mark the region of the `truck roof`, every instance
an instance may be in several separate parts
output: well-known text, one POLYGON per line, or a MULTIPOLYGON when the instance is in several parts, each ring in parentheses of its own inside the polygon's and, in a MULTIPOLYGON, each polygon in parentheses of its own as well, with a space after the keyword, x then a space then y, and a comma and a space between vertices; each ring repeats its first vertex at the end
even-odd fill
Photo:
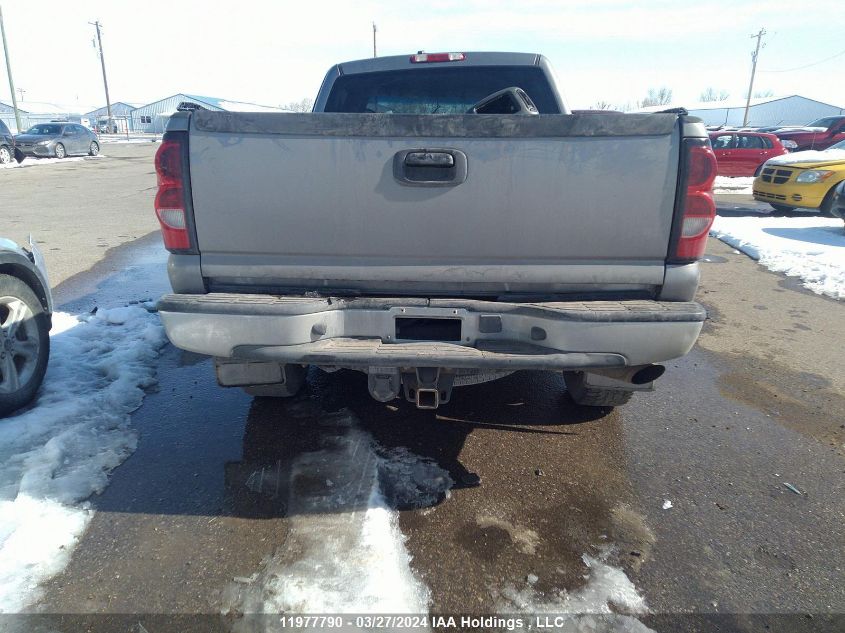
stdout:
POLYGON ((463 52, 465 59, 459 61, 443 62, 411 63, 412 53, 401 55, 372 58, 343 62, 335 66, 339 74, 349 74, 384 71, 400 69, 429 68, 433 65, 441 66, 450 65, 473 66, 498 66, 502 65, 513 66, 523 65, 528 66, 539 65, 544 56, 534 53, 498 52, 463 52))

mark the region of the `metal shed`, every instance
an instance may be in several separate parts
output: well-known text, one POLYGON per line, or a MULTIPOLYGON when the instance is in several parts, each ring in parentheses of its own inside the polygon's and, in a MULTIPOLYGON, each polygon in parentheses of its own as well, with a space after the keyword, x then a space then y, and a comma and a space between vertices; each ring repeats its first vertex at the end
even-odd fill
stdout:
MULTIPOLYGON (((798 95, 752 99, 749 110, 748 127, 757 127, 783 125, 805 125, 813 120, 827 116, 845 114, 845 108, 822 102, 798 95)), ((746 100, 738 100, 666 105, 643 108, 642 112, 653 112, 675 107, 685 107, 691 115, 701 118, 707 126, 742 126, 746 104, 746 100)))
MULTIPOLYGON (((137 108, 139 104, 131 104, 124 102, 116 102, 111 104, 111 111, 113 123, 117 128, 117 133, 124 133, 133 131, 131 113, 137 108)), ((106 125, 108 122, 108 108, 105 105, 82 115, 84 124, 87 119, 87 123, 92 129, 96 129, 101 125, 106 125)))
POLYGON ((176 112, 180 105, 191 105, 198 108, 216 111, 261 112, 282 112, 281 108, 228 100, 222 98, 202 96, 185 93, 179 93, 163 99, 137 108, 131 112, 132 131, 159 134, 163 132, 171 115, 176 112))

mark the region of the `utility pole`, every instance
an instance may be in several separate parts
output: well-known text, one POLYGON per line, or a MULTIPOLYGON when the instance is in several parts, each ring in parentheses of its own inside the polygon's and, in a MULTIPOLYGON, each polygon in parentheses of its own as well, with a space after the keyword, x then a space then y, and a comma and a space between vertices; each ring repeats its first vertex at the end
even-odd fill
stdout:
POLYGON ((373 33, 373 58, 377 57, 376 36, 377 31, 377 27, 375 22, 372 23, 373 33))
POLYGON ((743 122, 743 126, 747 126, 750 105, 750 101, 752 97, 753 86, 758 58, 759 53, 761 46, 762 37, 766 34, 765 30, 762 27, 757 34, 751 36, 752 39, 756 37, 757 41, 756 49, 752 56, 752 70, 743 122))
POLYGON ((103 80, 107 105, 108 129, 111 130, 112 124, 112 114, 108 88, 105 64, 101 39, 100 24, 98 20, 93 23, 89 22, 89 24, 94 25, 96 29, 98 46, 102 69, 103 80))
POLYGON ((16 97, 7 43, 5 30, 2 13, 2 8, 0 5, 0 32, 2 32, 3 45, 9 83, 18 134, 22 132, 21 125, 21 120, 16 97))

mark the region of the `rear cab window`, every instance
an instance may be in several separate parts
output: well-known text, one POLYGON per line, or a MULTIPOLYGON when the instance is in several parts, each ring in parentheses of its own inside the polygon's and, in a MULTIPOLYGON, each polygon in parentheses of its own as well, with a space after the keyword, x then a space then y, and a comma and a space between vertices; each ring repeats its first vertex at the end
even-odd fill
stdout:
POLYGON ((343 75, 335 79, 325 107, 324 112, 349 113, 440 114, 463 114, 479 101, 493 93, 509 87, 521 87, 534 102, 541 114, 560 114, 552 87, 542 69, 535 66, 475 66, 471 67, 440 67, 409 70, 405 69, 343 75))

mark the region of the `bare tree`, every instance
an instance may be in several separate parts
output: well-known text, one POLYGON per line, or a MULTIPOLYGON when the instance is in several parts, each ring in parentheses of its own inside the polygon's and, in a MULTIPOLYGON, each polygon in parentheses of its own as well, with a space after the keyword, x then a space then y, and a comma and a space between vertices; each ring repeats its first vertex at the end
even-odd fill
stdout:
POLYGON ((756 98, 763 98, 770 97, 774 96, 774 92, 771 90, 767 90, 763 91, 757 91, 753 93, 753 97, 756 98))
POLYGON ((699 100, 703 102, 725 101, 729 96, 728 91, 724 90, 720 90, 718 91, 711 87, 709 87, 701 93, 699 100))
POLYGON ((672 90, 665 87, 661 87, 656 89, 651 87, 648 91, 648 96, 638 103, 640 108, 659 105, 665 105, 671 103, 672 97, 672 90))
POLYGON ((590 110, 612 110, 616 109, 612 103, 603 100, 599 100, 590 106, 590 110))
POLYGON ((314 103, 313 99, 305 97, 300 101, 291 102, 280 106, 284 110, 295 112, 311 112, 313 108, 314 103))

